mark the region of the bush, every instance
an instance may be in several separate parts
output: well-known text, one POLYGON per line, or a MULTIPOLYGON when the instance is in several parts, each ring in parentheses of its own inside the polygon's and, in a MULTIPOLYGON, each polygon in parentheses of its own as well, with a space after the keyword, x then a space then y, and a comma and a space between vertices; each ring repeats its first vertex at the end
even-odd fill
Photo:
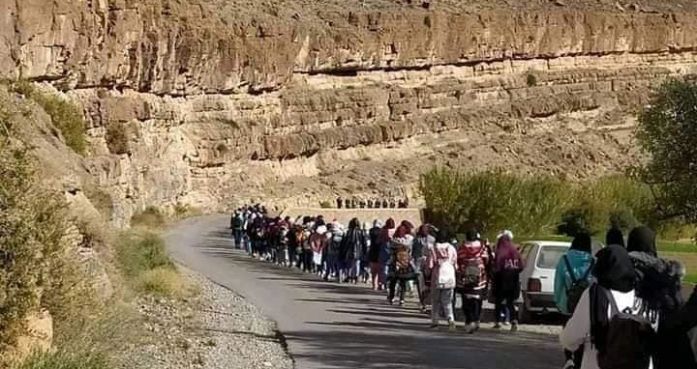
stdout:
POLYGON ((121 235, 116 249, 119 268, 129 283, 136 291, 147 294, 171 297, 185 297, 194 294, 193 286, 186 283, 181 277, 176 267, 167 255, 164 242, 158 235, 150 232, 140 232, 131 230, 121 235))
POLYGON ((506 228, 512 228, 523 234, 533 234, 553 229, 558 223, 562 213, 571 199, 567 186, 561 181, 548 177, 520 177, 500 172, 487 172, 467 174, 444 169, 435 169, 421 177, 420 189, 426 200, 428 216, 432 222, 455 233, 462 233, 474 226, 484 232, 496 232, 506 228))
POLYGON ((536 75, 532 73, 528 73, 526 77, 526 83, 528 87, 533 87, 537 85, 537 79, 536 75))
POLYGON ((51 118, 53 124, 58 130, 64 138, 66 145, 82 156, 86 153, 87 143, 85 138, 86 130, 86 126, 82 112, 77 106, 66 100, 53 94, 41 91, 35 88, 28 81, 17 81, 12 86, 13 91, 22 94, 36 102, 51 118))
POLYGON ((559 233, 574 236, 580 231, 596 234, 603 232, 612 226, 627 231, 640 224, 656 225, 656 221, 653 217, 655 205, 650 189, 647 185, 622 176, 611 176, 573 186, 575 201, 565 213, 562 219, 562 223, 558 228, 559 233))
POLYGON ((154 269, 146 271, 140 275, 138 283, 138 289, 143 292, 154 295, 173 297, 180 297, 185 295, 187 288, 183 285, 183 281, 177 271, 169 267, 159 267, 154 269))
POLYGON ((320 202, 320 208, 325 209, 333 208, 332 203, 329 201, 325 200, 320 202))
POLYGON ((655 202, 647 185, 622 176, 613 176, 581 183, 560 180, 547 176, 518 176, 497 172, 486 172, 471 174, 442 169, 435 169, 422 176, 420 186, 427 204, 426 215, 428 220, 455 233, 462 233, 473 226, 488 234, 509 227, 522 236, 549 234, 553 231, 572 236, 584 231, 595 233, 603 232, 613 225, 626 231, 642 223, 655 227, 660 224, 654 217, 655 202))
POLYGON ((200 209, 191 206, 187 204, 177 203, 174 207, 174 215, 175 219, 184 219, 190 217, 199 215, 202 213, 200 209))
POLYGON ((169 258, 166 252, 164 241, 156 234, 149 232, 140 232, 130 231, 122 234, 116 246, 117 257, 120 268, 127 277, 134 278, 138 277, 143 273, 158 268, 174 268, 174 265, 169 258))
POLYGON ((156 229, 164 226, 166 222, 165 215, 161 212, 159 208, 153 206, 149 206, 144 210, 132 216, 130 223, 134 227, 144 227, 156 229))
POLYGON ((14 344, 17 337, 24 332, 26 315, 42 308, 53 307, 50 299, 57 300, 63 298, 66 288, 62 274, 66 260, 67 245, 64 239, 67 230, 66 215, 63 210, 65 206, 57 196, 42 189, 35 183, 34 164, 27 149, 18 139, 14 132, 11 121, 11 113, 0 105, 0 308, 0 352, 4 352, 14 344))
POLYGON ((128 136, 126 128, 124 124, 118 123, 112 123, 107 125, 105 134, 105 138, 107 147, 112 154, 122 155, 130 153, 130 148, 128 136))

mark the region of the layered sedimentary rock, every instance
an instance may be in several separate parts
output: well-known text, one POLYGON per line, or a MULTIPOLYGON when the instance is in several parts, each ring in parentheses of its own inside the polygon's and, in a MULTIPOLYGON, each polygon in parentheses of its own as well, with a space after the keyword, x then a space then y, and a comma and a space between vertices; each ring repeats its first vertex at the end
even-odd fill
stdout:
POLYGON ((83 106, 89 125, 91 152, 84 161, 90 172, 115 197, 116 217, 123 220, 143 205, 170 205, 180 201, 216 211, 238 201, 259 200, 316 204, 318 197, 350 192, 411 193, 419 173, 435 164, 472 168, 501 167, 526 172, 546 172, 581 178, 619 169, 633 160, 630 137, 634 111, 647 101, 651 87, 668 77, 697 71, 697 10, 693 4, 676 1, 621 4, 575 0, 560 4, 529 0, 510 5, 497 1, 479 7, 450 0, 436 2, 428 9, 389 0, 255 2, 240 0, 133 1, 125 0, 25 0, 0 3, 0 74, 7 79, 22 78, 49 84, 83 106), (120 130, 127 133, 128 145, 116 147, 107 133, 120 130))

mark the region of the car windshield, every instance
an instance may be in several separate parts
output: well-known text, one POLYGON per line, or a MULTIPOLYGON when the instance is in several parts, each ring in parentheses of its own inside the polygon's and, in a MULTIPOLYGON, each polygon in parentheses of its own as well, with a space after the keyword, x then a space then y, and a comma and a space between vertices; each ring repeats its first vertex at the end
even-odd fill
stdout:
POLYGON ((545 269, 555 269, 558 263, 562 256, 566 254, 570 247, 562 246, 542 246, 541 251, 538 257, 537 262, 537 267, 545 269))

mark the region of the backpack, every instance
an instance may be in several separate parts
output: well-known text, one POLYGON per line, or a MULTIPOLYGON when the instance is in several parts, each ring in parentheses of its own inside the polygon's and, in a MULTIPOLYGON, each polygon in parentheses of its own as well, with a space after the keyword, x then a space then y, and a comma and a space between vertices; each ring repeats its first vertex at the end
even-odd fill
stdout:
POLYGON ((635 309, 626 309, 620 312, 614 297, 610 291, 597 285, 593 285, 597 292, 606 294, 611 310, 611 315, 608 325, 605 347, 597 353, 598 364, 600 369, 646 369, 650 368, 654 340, 656 335, 651 323, 647 316, 646 304, 639 298, 635 298, 635 309))
POLYGON ((436 287, 439 289, 447 289, 454 288, 456 283, 456 276, 455 269, 452 263, 451 264, 447 258, 438 259, 438 273, 436 281, 436 287))
POLYGON ((594 266, 595 261, 593 258, 590 265, 584 274, 580 279, 576 278, 574 270, 566 254, 563 258, 566 265, 567 272, 569 273, 571 280, 571 285, 566 288, 567 304, 567 312, 572 313, 574 312, 583 293, 590 285, 588 278, 594 266))
POLYGON ((411 256, 408 247, 401 245, 397 245, 395 248, 395 267, 398 271, 401 270, 406 270, 411 268, 411 256))
POLYGON ((470 288, 478 287, 480 285, 481 281, 483 265, 483 261, 481 257, 475 257, 477 258, 466 259, 463 263, 464 267, 462 268, 461 279, 461 283, 463 287, 470 288))
POLYGON ((243 229, 244 221, 244 220, 241 216, 237 216, 233 218, 233 229, 238 230, 243 229))

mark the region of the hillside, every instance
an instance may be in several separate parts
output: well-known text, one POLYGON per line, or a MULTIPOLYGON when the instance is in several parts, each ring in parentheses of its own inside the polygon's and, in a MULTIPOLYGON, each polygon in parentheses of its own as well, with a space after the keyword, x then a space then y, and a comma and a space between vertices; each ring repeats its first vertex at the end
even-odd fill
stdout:
POLYGON ((122 224, 136 211, 148 205, 169 206, 183 202, 211 212, 249 201, 311 206, 339 194, 413 194, 418 175, 435 164, 469 168, 499 167, 519 172, 547 172, 581 179, 620 170, 638 159, 631 141, 634 112, 646 102, 651 87, 667 77, 696 71, 697 5, 690 1, 477 1, 435 0, 427 10, 418 1, 358 0, 343 1, 277 0, 154 0, 54 1, 4 2, 0 29, 0 75, 7 79, 27 79, 57 90, 81 106, 87 118, 89 148, 83 165, 90 178, 113 197, 113 219, 122 224))

